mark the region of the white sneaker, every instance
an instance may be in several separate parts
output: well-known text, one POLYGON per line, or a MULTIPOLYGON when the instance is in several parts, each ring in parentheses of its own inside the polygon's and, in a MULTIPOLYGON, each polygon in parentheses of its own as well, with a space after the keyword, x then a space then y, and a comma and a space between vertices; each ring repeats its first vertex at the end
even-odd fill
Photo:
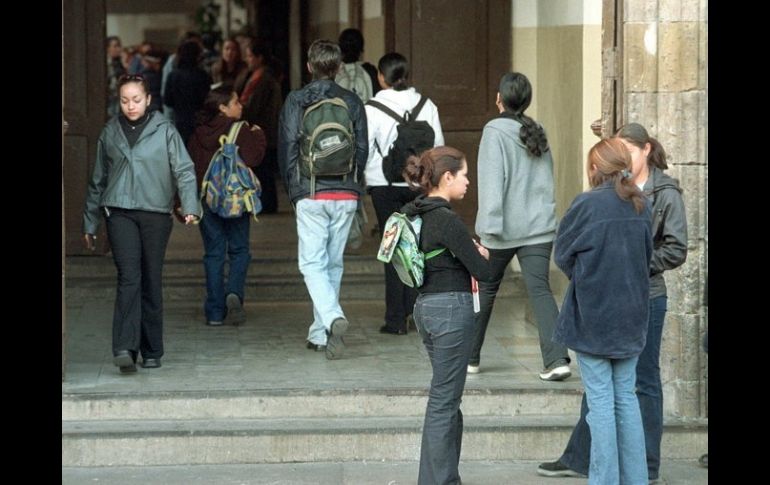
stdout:
POLYGON ((473 365, 469 364, 467 367, 467 373, 470 374, 478 374, 480 371, 480 366, 478 365, 473 365))
POLYGON ((568 365, 561 365, 550 369, 546 369, 539 374, 540 379, 548 381, 560 381, 566 379, 571 376, 571 372, 568 365))

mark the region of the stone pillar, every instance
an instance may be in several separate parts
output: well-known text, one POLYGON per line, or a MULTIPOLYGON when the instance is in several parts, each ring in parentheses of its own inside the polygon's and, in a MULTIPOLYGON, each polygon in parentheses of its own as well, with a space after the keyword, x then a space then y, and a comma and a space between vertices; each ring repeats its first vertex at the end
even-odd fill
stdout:
POLYGON ((662 144, 668 155, 669 174, 679 179, 683 188, 688 222, 688 255, 686 263, 680 268, 666 273, 669 301, 661 353, 661 371, 664 387, 664 412, 667 416, 702 417, 706 415, 705 356, 701 344, 706 322, 703 304, 703 292, 707 267, 707 117, 707 0, 625 0, 623 17, 623 122, 639 122, 662 144))

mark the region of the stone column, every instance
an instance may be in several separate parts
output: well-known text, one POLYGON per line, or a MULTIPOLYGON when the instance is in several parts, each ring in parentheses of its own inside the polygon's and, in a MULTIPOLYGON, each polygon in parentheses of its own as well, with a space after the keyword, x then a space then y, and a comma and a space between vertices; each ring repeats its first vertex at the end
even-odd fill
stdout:
POLYGON ((706 324, 703 302, 703 292, 707 267, 708 236, 707 231, 707 118, 707 0, 626 0, 624 4, 623 25, 623 121, 641 123, 660 141, 668 155, 669 174, 679 179, 683 188, 688 222, 688 260, 682 267, 666 273, 669 301, 661 353, 661 372, 664 385, 664 412, 666 416, 703 417, 707 415, 707 397, 705 381, 705 356, 701 343, 706 324))

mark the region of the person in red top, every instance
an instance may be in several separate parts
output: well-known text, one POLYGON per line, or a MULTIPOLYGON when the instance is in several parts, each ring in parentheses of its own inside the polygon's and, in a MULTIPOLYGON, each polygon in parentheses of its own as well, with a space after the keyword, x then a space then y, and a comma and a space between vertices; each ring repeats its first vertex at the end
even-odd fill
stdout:
MULTIPOLYGON (((247 318, 243 307, 245 280, 251 257, 249 245, 250 213, 245 213, 237 218, 222 218, 211 211, 203 200, 203 216, 200 226, 204 247, 204 261, 207 295, 204 307, 207 325, 218 326, 226 323, 237 325, 243 324, 247 318), (226 286, 224 276, 225 252, 229 258, 229 272, 226 286)), ((220 146, 219 139, 221 135, 227 135, 233 123, 241 118, 243 108, 236 94, 230 86, 222 86, 209 92, 198 115, 198 125, 188 143, 188 151, 194 163, 197 181, 199 187, 214 154, 220 146)), ((259 126, 246 124, 240 131, 235 141, 245 165, 252 167, 259 165, 264 157, 266 146, 265 134, 259 126)))

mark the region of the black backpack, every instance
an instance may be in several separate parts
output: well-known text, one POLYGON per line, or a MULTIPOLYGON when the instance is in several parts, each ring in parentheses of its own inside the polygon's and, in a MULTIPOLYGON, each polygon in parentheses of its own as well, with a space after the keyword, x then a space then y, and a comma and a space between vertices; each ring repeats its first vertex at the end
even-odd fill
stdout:
MULTIPOLYGON (((398 124, 397 131, 397 137, 391 146, 387 154, 383 156, 382 168, 385 177, 389 184, 405 181, 402 174, 407 160, 410 155, 420 156, 422 152, 433 147, 435 139, 435 132, 427 121, 416 121, 417 116, 428 98, 423 95, 411 112, 407 111, 402 117, 380 102, 370 99, 366 104, 373 106, 396 120, 398 124)), ((378 152, 382 153, 378 145, 378 152)))

